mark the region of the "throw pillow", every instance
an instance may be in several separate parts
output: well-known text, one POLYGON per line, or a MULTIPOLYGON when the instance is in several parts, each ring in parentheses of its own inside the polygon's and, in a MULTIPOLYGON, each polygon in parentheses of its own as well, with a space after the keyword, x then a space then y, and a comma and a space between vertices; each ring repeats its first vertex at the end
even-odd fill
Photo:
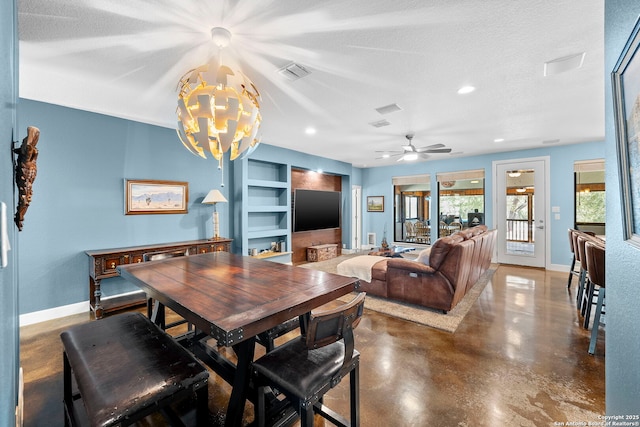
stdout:
POLYGON ((416 262, 420 262, 428 266, 429 264, 429 258, 431 250, 431 246, 421 251, 416 259, 416 262))

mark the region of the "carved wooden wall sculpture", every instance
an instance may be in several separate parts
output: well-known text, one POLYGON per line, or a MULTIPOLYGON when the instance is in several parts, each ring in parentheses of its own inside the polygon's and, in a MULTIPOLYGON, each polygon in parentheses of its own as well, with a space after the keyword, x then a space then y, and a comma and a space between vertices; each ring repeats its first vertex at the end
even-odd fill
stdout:
POLYGON ((23 140, 21 147, 12 150, 18 155, 15 170, 15 179, 19 194, 18 204, 15 216, 15 222, 19 230, 22 231, 24 217, 32 198, 33 189, 33 185, 37 172, 37 167, 36 162, 38 155, 38 149, 36 148, 39 138, 40 132, 38 128, 31 126, 27 128, 27 135, 23 140))

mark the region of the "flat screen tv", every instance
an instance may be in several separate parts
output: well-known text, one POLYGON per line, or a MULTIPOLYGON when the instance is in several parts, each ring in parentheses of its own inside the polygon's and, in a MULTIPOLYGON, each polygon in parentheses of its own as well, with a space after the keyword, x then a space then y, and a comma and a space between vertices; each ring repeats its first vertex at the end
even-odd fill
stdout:
POLYGON ((294 189, 293 217, 293 231, 295 232, 339 228, 341 216, 341 193, 337 191, 330 191, 299 189, 294 189))

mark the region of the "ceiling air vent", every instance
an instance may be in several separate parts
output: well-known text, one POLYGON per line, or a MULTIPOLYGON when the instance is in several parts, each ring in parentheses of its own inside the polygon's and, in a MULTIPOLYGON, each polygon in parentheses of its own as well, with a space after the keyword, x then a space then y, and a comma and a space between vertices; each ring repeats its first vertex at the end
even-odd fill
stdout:
POLYGON ((279 73, 289 80, 293 81, 297 80, 306 76, 311 73, 306 68, 299 64, 293 62, 288 65, 278 70, 279 73))
POLYGON ((384 115, 403 110, 398 105, 394 103, 382 107, 376 108, 376 111, 381 114, 384 115))
POLYGON ((390 121, 389 123, 386 119, 384 119, 368 123, 374 127, 378 128, 390 125, 390 121))
POLYGON ((551 139, 549 140, 543 140, 542 143, 545 144, 555 144, 560 142, 560 139, 551 139))

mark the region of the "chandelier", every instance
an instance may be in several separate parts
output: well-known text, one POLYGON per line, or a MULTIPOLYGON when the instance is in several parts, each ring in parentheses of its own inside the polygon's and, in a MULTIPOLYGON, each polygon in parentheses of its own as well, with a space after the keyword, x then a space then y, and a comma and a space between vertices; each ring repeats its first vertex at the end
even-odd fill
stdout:
MULTIPOLYGON (((223 154, 230 150, 230 160, 234 160, 243 153, 250 154, 259 143, 257 134, 261 121, 259 100, 260 94, 252 82, 241 71, 235 71, 212 58, 210 62, 187 72, 178 82, 178 104, 177 108, 178 126, 177 131, 182 144, 192 153, 206 159, 207 150, 218 161, 220 170, 223 164, 223 154)), ((213 40, 220 50, 229 44, 231 35, 226 28, 216 27, 211 30, 213 40)))

